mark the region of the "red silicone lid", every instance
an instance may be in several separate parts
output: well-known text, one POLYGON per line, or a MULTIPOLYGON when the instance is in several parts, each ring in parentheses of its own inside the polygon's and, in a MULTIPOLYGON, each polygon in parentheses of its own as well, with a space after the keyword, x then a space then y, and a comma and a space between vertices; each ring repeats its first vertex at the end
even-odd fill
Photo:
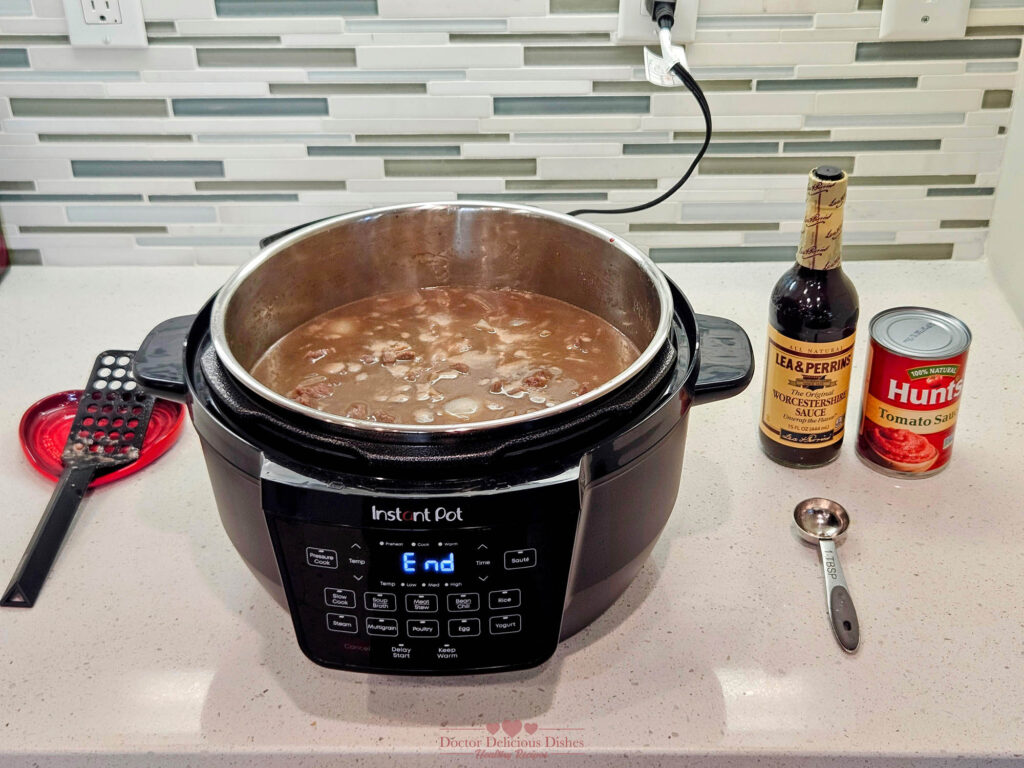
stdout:
MULTIPOLYGON (((70 390, 46 396, 28 408, 21 419, 19 432, 22 448, 31 465, 48 478, 56 480, 63 471, 61 456, 77 411, 82 390, 70 390)), ((165 453, 174 443, 179 435, 185 416, 184 406, 171 401, 156 399, 139 458, 132 463, 94 479, 88 487, 94 487, 112 482, 143 469, 165 453)))

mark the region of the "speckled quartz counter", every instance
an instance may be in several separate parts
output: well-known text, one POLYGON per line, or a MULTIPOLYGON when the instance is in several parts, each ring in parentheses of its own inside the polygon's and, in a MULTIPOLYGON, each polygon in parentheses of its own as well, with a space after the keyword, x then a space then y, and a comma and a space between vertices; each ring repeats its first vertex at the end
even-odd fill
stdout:
MULTIPOLYGON (((602 618, 560 646, 552 660, 533 671, 467 678, 429 679, 368 676, 325 670, 304 659, 287 616, 250 575, 220 527, 197 439, 189 428, 173 451, 144 472, 90 494, 36 608, 0 610, 0 764, 5 766, 364 765, 481 765, 473 745, 499 739, 508 762, 601 765, 822 765, 916 765, 1024 759, 1024 569, 1020 540, 1024 471, 1021 382, 1024 371, 1024 334, 983 263, 850 263, 865 320, 884 307, 914 302, 951 311, 972 326, 974 339, 954 460, 947 472, 923 481, 902 482, 863 467, 849 443, 836 465, 803 473, 776 466, 760 454, 755 436, 761 371, 745 395, 692 411, 681 494, 672 518, 639 578, 602 618), (845 656, 829 633, 816 552, 796 540, 789 523, 794 502, 816 493, 835 497, 850 509, 853 527, 839 550, 862 622, 863 642, 857 655, 845 656)), ((4 468, 0 579, 9 579, 53 486, 30 468, 17 445, 17 424, 24 407, 48 392, 80 386, 95 353, 105 347, 134 347, 159 320, 196 310, 229 274, 225 268, 22 268, 0 282, 0 463, 4 468), (104 325, 105 306, 83 308, 79 296, 95 291, 117 295, 115 323, 104 325)), ((761 362, 768 291, 784 264, 669 265, 697 311, 729 316, 747 328, 761 362)), ((867 335, 862 321, 851 403, 858 409, 867 335)))

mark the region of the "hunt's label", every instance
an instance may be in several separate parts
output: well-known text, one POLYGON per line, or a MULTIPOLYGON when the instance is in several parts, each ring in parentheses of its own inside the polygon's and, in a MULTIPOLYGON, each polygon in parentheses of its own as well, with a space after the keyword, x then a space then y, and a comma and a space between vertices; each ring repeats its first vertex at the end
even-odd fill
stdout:
POLYGON ((764 434, 779 444, 794 447, 822 447, 834 444, 842 439, 844 433, 855 333, 836 342, 819 343, 796 341, 769 326, 765 381, 760 428, 764 434))

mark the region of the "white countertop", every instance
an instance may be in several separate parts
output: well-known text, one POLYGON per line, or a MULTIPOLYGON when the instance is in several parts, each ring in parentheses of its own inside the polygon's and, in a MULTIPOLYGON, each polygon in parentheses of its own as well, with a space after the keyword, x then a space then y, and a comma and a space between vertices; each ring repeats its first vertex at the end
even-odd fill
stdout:
MULTIPOLYGON (((712 765, 795 764, 894 765, 892 758, 1024 759, 1024 562, 1020 544, 1024 490, 1024 432, 1021 406, 1024 334, 983 263, 859 263, 847 267, 861 294, 862 319, 850 413, 859 412, 867 321, 880 308, 913 303, 948 310, 972 326, 974 341, 952 465, 934 478, 906 482, 877 474, 857 461, 851 440, 836 465, 804 472, 776 466, 759 452, 756 429, 762 371, 742 396, 692 410, 680 498, 653 555, 625 595, 593 625, 561 645, 552 660, 534 671, 449 679, 371 676, 320 669, 301 655, 287 614, 256 583, 221 529, 196 435, 187 427, 177 447, 147 470, 90 494, 35 608, 0 610, 0 765, 94 765, 226 765, 393 765, 482 764, 472 755, 447 755, 442 738, 484 739, 486 723, 516 720, 539 727, 534 736, 563 736, 583 746, 534 750, 506 762, 603 765, 712 765), (839 552, 862 623, 862 646, 854 657, 842 653, 827 627, 818 555, 797 541, 789 524, 794 503, 813 494, 834 497, 850 510, 853 525, 839 552)), ((0 578, 6 585, 54 487, 29 467, 18 445, 17 425, 24 408, 48 392, 80 387, 96 353, 107 347, 134 348, 157 321, 197 310, 231 271, 224 268, 17 268, 0 283, 0 463, 4 468, 0 578)), ((761 367, 768 293, 784 264, 671 265, 667 268, 699 312, 728 316, 748 329, 761 367)))

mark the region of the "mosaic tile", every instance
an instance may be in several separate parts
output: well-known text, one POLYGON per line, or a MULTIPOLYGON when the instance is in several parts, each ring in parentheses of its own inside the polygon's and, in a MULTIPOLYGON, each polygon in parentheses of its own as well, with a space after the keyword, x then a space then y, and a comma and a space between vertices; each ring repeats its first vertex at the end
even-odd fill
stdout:
POLYGON ((224 164, 220 161, 177 161, 173 160, 153 161, 131 160, 72 160, 72 173, 77 177, 183 177, 192 178, 200 176, 224 176, 224 164))
POLYGON ((193 99, 177 98, 172 100, 173 113, 178 116, 208 117, 239 116, 255 117, 270 116, 325 116, 329 113, 327 100, 320 98, 205 98, 193 99))
POLYGON ((215 0, 216 13, 220 16, 337 16, 375 15, 378 11, 376 0, 215 0))

